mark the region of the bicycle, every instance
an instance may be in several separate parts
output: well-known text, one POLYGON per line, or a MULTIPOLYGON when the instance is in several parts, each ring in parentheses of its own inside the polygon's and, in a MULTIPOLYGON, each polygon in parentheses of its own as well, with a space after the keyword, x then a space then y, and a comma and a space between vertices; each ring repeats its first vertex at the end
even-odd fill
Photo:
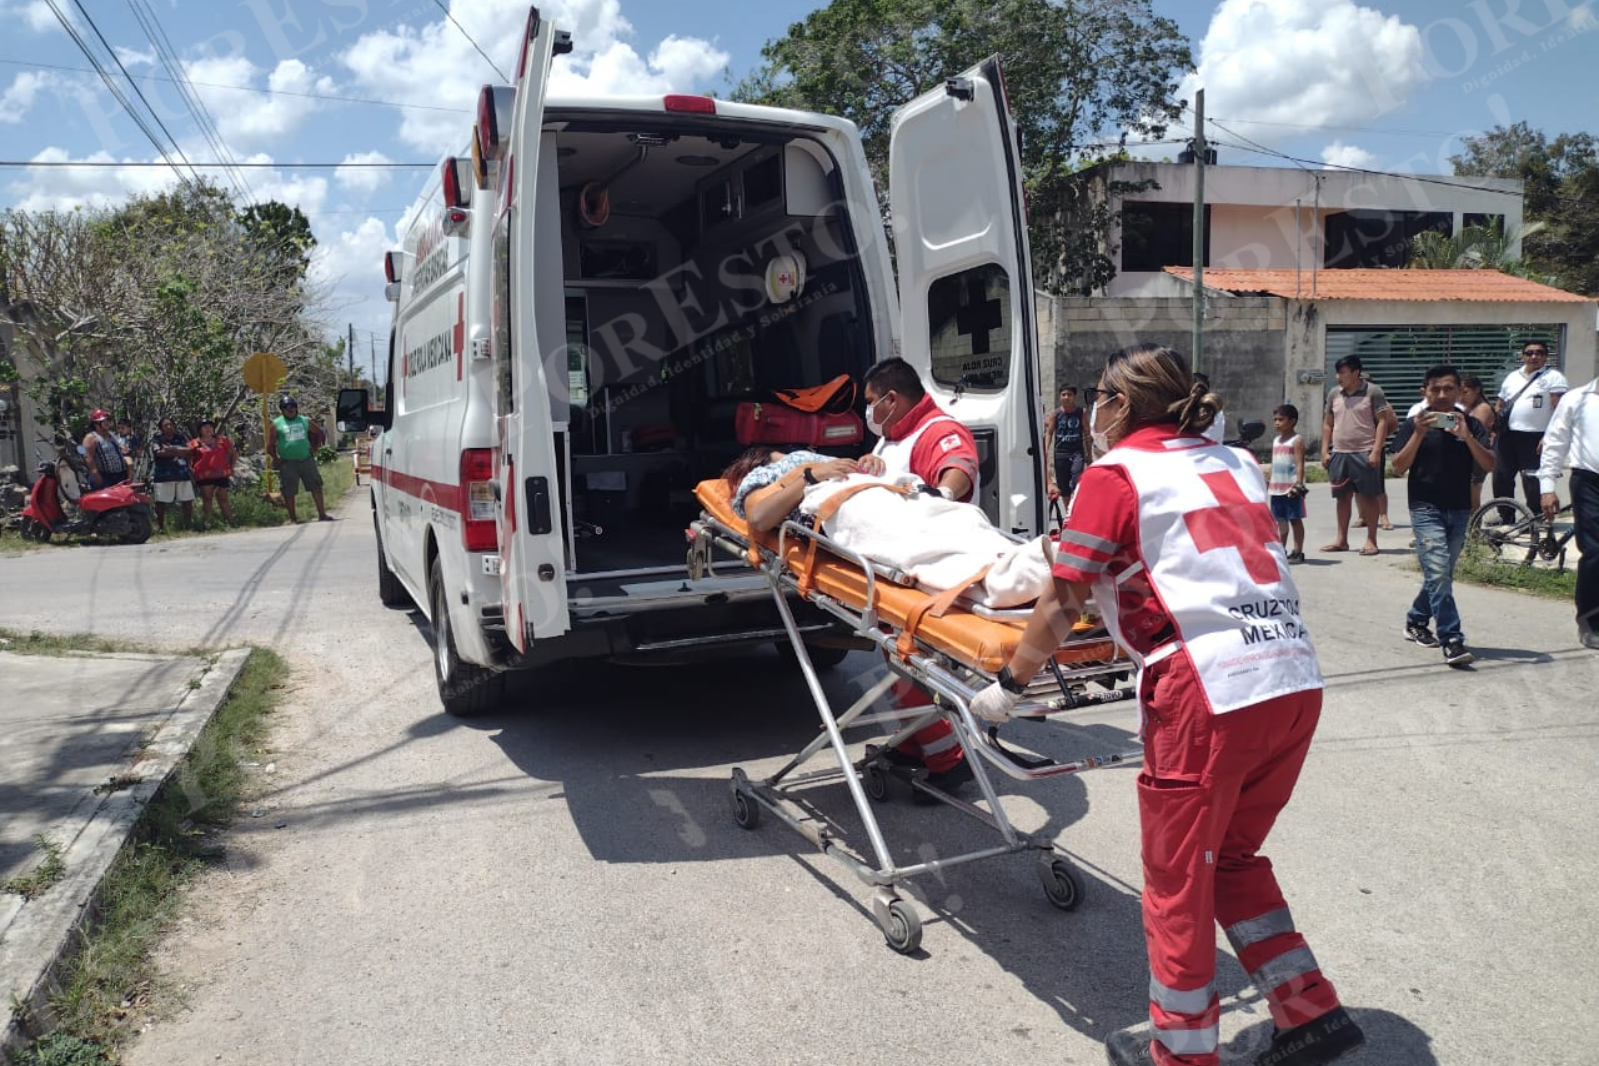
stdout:
POLYGON ((1519 558, 1519 566, 1529 567, 1539 560, 1556 563, 1556 569, 1565 570, 1566 546, 1576 531, 1570 514, 1571 506, 1569 502, 1558 510, 1553 522, 1512 498, 1495 498, 1484 503, 1468 518, 1467 543, 1484 546, 1500 557, 1519 558), (1502 509, 1513 513, 1510 522, 1497 522, 1497 516, 1502 509), (1496 519, 1493 523, 1486 521, 1491 515, 1496 519))

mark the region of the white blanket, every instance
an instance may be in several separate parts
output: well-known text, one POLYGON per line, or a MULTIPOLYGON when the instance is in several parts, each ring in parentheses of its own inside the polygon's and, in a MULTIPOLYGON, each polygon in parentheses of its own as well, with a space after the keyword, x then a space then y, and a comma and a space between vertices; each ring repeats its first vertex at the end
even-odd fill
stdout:
MULTIPOLYGON (((1050 581, 1051 559, 1046 536, 1019 545, 996 529, 977 506, 922 494, 907 497, 896 492, 873 490, 860 492, 845 501, 823 528, 826 535, 846 548, 875 561, 908 572, 924 587, 941 590, 951 588, 986 566, 991 567, 982 583, 970 589, 970 597, 991 607, 1013 607, 1035 601, 1050 581)), ((827 499, 845 487, 865 483, 893 484, 887 480, 856 474, 842 480, 825 481, 806 489, 800 512, 814 516, 827 499)))

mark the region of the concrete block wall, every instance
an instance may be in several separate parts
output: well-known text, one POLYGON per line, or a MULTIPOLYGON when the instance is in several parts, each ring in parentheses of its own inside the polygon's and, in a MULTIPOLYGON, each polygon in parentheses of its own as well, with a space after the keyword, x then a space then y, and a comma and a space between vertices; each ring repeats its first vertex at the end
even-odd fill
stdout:
MULTIPOLYGON (((1189 299, 1160 297, 1114 298, 1055 297, 1038 295, 1043 395, 1053 401, 1061 384, 1092 386, 1109 354, 1135 343, 1148 342, 1166 345, 1189 356, 1192 346, 1192 305, 1189 299)), ((1287 311, 1284 302, 1273 298, 1215 297, 1207 303, 1201 368, 1210 375, 1213 387, 1223 396, 1230 425, 1243 420, 1270 421, 1270 411, 1286 398, 1287 311)))

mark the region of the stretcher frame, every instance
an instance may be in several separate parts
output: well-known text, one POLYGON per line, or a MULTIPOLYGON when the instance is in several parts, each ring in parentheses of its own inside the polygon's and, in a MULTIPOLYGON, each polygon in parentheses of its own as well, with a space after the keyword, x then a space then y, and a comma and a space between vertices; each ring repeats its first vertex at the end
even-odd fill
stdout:
MULTIPOLYGON (((736 824, 753 831, 768 812, 874 889, 872 912, 890 948, 907 955, 919 949, 922 929, 919 913, 895 888, 907 879, 1018 852, 1036 853, 1036 870, 1048 900, 1061 911, 1075 910, 1083 896, 1083 881, 1049 837, 1019 832, 1007 817, 989 772, 991 767, 1014 779, 1030 781, 1140 761, 1142 748, 1066 762, 1026 757, 1001 745, 994 727, 984 728, 970 711, 971 699, 995 677, 919 640, 907 655, 897 632, 885 628, 876 608, 878 581, 914 588, 911 576, 864 558, 821 533, 790 520, 780 526, 776 550, 706 511, 690 527, 689 573, 706 573, 715 550, 737 556, 763 573, 822 725, 820 733, 775 773, 756 781, 739 766, 732 770, 731 803, 736 824), (1000 834, 1000 844, 903 866, 895 861, 870 803, 887 801, 891 777, 907 782, 914 792, 955 809, 1000 834), (790 604, 794 596, 846 624, 854 637, 883 652, 889 669, 885 679, 842 713, 836 713, 822 686, 790 604), (987 810, 932 785, 924 769, 906 770, 889 762, 884 753, 940 718, 948 722, 963 749, 987 810), (860 568, 866 579, 865 607, 858 608, 814 589, 806 589, 786 563, 790 536, 817 542, 817 547, 860 568), (870 844, 870 861, 846 848, 824 820, 808 812, 795 796, 801 788, 839 780, 844 781, 870 844), (866 713, 897 676, 910 680, 935 700, 919 715, 913 709, 866 713), (854 759, 843 734, 846 728, 887 727, 891 732, 854 759), (807 763, 831 749, 837 765, 801 772, 807 763)), ((1118 685, 1132 673, 1132 665, 1120 652, 1103 664, 1063 667, 1053 658, 1030 684, 1012 716, 1035 718, 1134 698, 1134 689, 1118 685), (1104 690, 1087 693, 1085 685, 1098 682, 1104 690)), ((979 615, 1020 620, 1031 611, 1003 611, 968 603, 963 607, 979 615)))

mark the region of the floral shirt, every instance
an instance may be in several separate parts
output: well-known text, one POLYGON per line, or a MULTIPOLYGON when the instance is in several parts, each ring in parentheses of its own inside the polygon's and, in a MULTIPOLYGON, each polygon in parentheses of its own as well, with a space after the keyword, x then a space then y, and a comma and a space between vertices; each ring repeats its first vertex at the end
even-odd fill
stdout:
MULTIPOLYGON (((829 461, 829 457, 812 451, 801 450, 789 453, 779 460, 757 467, 744 477, 733 497, 733 508, 741 518, 747 518, 745 503, 749 495, 756 490, 772 485, 787 474, 804 465, 829 461)), ((797 509, 790 517, 797 517, 797 509)))

